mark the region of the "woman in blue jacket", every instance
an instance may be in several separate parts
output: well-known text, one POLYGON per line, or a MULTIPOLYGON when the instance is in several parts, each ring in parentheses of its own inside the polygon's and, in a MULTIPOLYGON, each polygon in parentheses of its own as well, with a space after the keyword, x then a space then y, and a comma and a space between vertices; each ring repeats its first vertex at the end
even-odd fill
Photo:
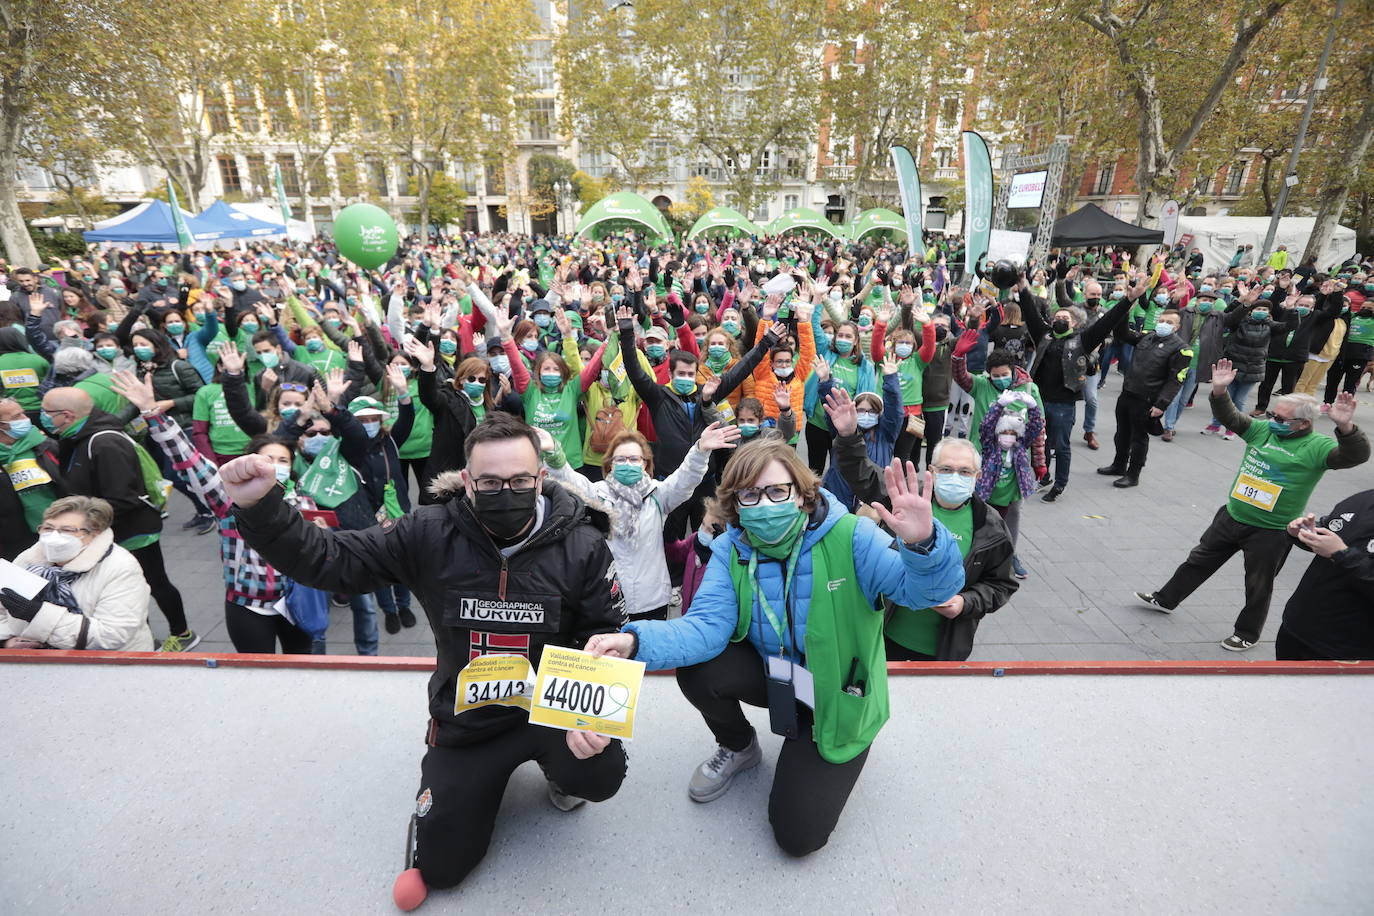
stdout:
POLYGON ((786 443, 764 440, 742 447, 727 465, 716 498, 731 527, 713 542, 710 562, 689 614, 676 620, 630 622, 622 633, 593 636, 586 646, 591 653, 641 659, 651 671, 676 667, 680 689, 702 714, 719 747, 694 771, 687 791, 694 801, 711 802, 726 793, 735 775, 761 761, 761 747, 739 704, 769 707, 774 732, 784 737, 770 798, 769 815, 779 847, 799 857, 825 846, 864 764, 870 744, 889 716, 881 597, 905 607, 930 607, 943 603, 963 587, 962 557, 950 533, 931 517, 929 473, 923 485, 913 466, 894 463, 885 473, 893 509, 874 508, 902 542, 900 550, 876 524, 846 512, 786 443))

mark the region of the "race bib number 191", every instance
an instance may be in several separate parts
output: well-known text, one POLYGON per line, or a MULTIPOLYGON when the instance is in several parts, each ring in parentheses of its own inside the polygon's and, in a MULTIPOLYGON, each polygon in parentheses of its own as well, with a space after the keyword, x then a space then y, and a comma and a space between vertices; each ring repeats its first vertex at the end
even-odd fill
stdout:
POLYGON ((498 705, 529 709, 533 673, 528 659, 522 655, 493 654, 480 656, 469 662, 459 675, 455 699, 455 715, 483 706, 498 705))
POLYGON ((633 735, 634 718, 645 668, 644 662, 606 657, 594 657, 586 652, 547 645, 542 654, 530 712, 530 723, 566 730, 579 730, 629 741, 633 735))
POLYGON ((1265 511, 1273 511, 1274 507, 1283 487, 1247 474, 1242 473, 1238 475, 1232 495, 1237 500, 1248 504, 1265 511))

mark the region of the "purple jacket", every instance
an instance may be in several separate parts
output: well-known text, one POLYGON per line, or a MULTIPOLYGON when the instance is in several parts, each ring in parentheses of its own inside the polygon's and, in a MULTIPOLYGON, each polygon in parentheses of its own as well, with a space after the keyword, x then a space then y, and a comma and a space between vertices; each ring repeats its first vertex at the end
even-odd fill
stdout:
POLYGON ((665 543, 665 555, 670 571, 683 570, 681 592, 681 613, 685 615, 689 610, 691 602, 703 579, 710 557, 709 549, 704 561, 697 551, 698 534, 694 532, 689 538, 665 543))
MULTIPOLYGON (((982 454, 982 466, 975 489, 976 496, 987 502, 1000 476, 1002 452, 997 443, 997 425, 1006 408, 995 400, 989 407, 979 431, 982 454)), ((1022 498, 1028 496, 1035 491, 1036 480, 1032 471, 1026 442, 1036 442, 1044 428, 1043 414, 1037 404, 1027 407, 1027 420, 1025 430, 1012 450, 1012 460, 1022 498)))

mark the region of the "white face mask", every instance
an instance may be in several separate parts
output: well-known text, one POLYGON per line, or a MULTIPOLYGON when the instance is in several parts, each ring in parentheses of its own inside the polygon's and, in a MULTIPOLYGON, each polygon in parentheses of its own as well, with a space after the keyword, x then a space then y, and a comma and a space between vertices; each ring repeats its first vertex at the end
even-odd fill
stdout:
POLYGON ((1015 433, 998 434, 998 441, 1000 446, 1005 449, 1010 449, 1015 446, 1019 438, 1015 433))
POLYGON ((39 539, 49 563, 56 565, 65 563, 76 557, 80 553, 84 546, 80 538, 58 532, 40 534, 39 539))

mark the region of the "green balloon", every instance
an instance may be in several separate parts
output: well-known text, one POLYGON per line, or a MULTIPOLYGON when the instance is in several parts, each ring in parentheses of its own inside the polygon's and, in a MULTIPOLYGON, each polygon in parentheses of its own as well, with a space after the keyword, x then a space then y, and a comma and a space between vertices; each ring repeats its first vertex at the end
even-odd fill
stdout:
POLYGON ((334 238, 340 253, 361 268, 370 270, 385 264, 396 252, 398 244, 398 232, 395 222, 384 210, 371 204, 360 203, 349 206, 336 215, 333 228, 334 238))

